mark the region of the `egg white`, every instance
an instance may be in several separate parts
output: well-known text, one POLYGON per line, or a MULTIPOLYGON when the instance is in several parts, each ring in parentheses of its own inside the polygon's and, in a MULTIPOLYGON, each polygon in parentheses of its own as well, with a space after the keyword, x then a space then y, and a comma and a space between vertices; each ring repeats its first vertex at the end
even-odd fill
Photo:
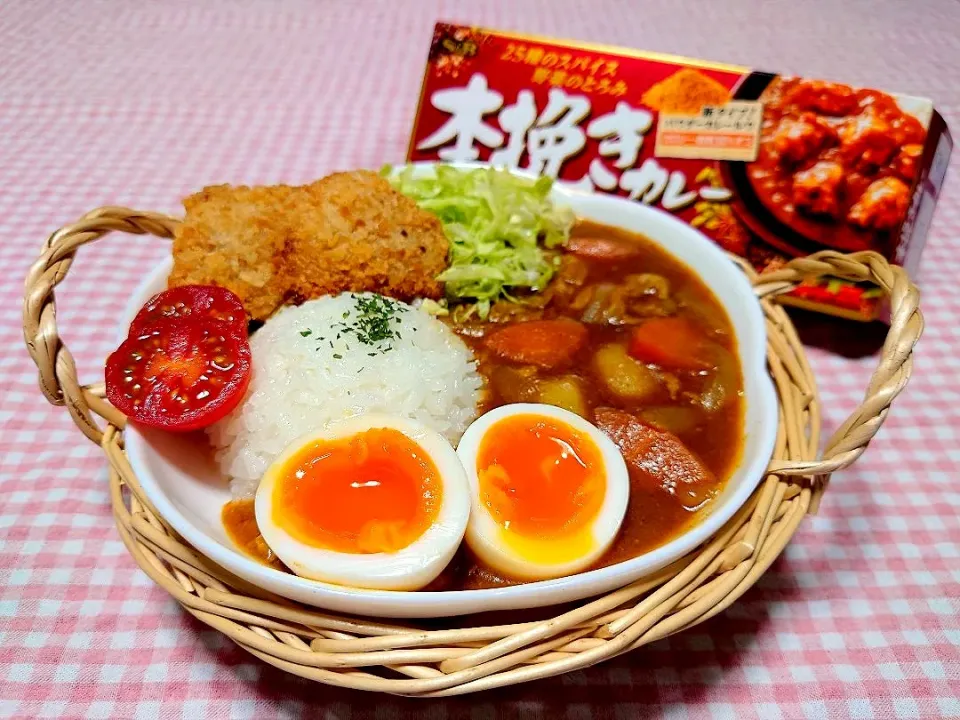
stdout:
POLYGON ((615 540, 626 513, 630 489, 629 477, 626 464, 618 447, 598 428, 574 413, 551 405, 520 403, 502 406, 481 416, 467 429, 458 446, 457 452, 465 469, 470 488, 472 506, 465 536, 468 546, 486 564, 509 577, 521 580, 538 580, 567 576, 582 571, 597 561, 615 540), (568 557, 560 560, 546 560, 544 556, 556 556, 558 539, 549 537, 533 538, 512 532, 500 525, 480 498, 477 460, 479 449, 485 435, 494 425, 508 417, 524 415, 543 416, 566 424, 589 438, 598 448, 603 466, 598 470, 606 476, 605 494, 599 511, 589 523, 566 539, 570 546, 568 557))
POLYGON ((357 588, 389 590, 417 590, 434 580, 452 559, 463 537, 470 512, 470 491, 463 468, 454 449, 445 438, 417 421, 381 414, 366 414, 333 424, 321 431, 304 436, 290 444, 266 471, 256 493, 255 512, 257 523, 265 542, 297 576, 357 588), (442 500, 435 519, 422 535, 405 547, 393 553, 346 553, 310 546, 293 537, 273 520, 273 495, 280 472, 288 460, 307 444, 319 440, 334 440, 377 428, 395 429, 420 446, 436 466, 442 489, 442 500))

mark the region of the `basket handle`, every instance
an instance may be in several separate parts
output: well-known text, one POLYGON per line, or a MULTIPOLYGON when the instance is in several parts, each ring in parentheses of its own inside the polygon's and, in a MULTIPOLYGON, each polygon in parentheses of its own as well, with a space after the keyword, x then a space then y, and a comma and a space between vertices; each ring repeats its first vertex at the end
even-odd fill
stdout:
POLYGON ((890 302, 890 327, 881 352, 878 366, 870 379, 863 402, 831 437, 820 460, 774 461, 769 468, 769 472, 784 476, 825 475, 847 467, 859 457, 882 425, 892 402, 906 386, 912 370, 912 353, 923 331, 923 320, 919 307, 919 291, 903 268, 891 264, 876 252, 868 251, 846 254, 829 251, 822 251, 809 256, 792 260, 780 269, 753 277, 755 293, 761 298, 782 295, 797 287, 802 280, 830 276, 855 281, 869 281, 878 285, 890 302))
POLYGON ((137 211, 121 207, 102 207, 86 214, 78 221, 55 232, 47 239, 40 257, 30 269, 26 278, 23 317, 24 338, 30 355, 38 368, 40 388, 48 401, 55 405, 65 405, 74 421, 88 438, 99 445, 103 432, 94 417, 94 413, 122 425, 122 415, 101 398, 103 393, 83 386, 79 382, 73 356, 60 339, 56 323, 55 287, 66 277, 78 248, 99 239, 113 231, 135 234, 149 234, 171 239, 179 221, 163 214, 137 211))

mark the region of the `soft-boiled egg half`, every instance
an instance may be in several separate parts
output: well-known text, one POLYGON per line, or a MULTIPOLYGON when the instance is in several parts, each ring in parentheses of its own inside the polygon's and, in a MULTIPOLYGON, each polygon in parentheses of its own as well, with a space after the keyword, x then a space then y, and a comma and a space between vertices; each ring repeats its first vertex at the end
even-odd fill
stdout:
POLYGON ((294 573, 307 578, 358 588, 393 590, 417 590, 433 581, 450 561, 463 538, 470 511, 469 485, 455 450, 441 435, 412 420, 370 413, 346 420, 292 443, 269 467, 259 485, 255 502, 256 520, 265 542, 294 573))
POLYGON ((574 413, 553 406, 538 404, 513 404, 497 408, 476 420, 463 435, 457 451, 466 470, 474 500, 465 538, 472 551, 487 565, 509 577, 525 580, 549 579, 579 572, 596 562, 614 541, 624 518, 629 498, 629 479, 626 464, 617 446, 596 427, 574 413))

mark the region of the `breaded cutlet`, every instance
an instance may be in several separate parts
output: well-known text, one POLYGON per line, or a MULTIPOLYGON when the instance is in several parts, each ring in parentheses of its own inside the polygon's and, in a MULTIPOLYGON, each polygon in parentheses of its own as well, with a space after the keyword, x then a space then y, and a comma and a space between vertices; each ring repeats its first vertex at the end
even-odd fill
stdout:
POLYGON ((311 199, 290 216, 292 242, 285 266, 288 284, 299 298, 307 299, 344 290, 376 292, 403 300, 411 300, 418 297, 439 298, 443 288, 436 278, 447 266, 448 242, 438 217, 419 208, 412 199, 394 190, 388 181, 373 172, 334 173, 305 187, 304 192, 311 199))
POLYGON ((168 281, 169 286, 192 284, 224 286, 237 294, 251 318, 261 319, 270 315, 284 300, 286 289, 281 283, 283 276, 280 272, 289 235, 281 210, 296 190, 285 186, 253 188, 222 185, 208 187, 184 200, 186 215, 176 230, 173 243, 174 266, 168 281))
POLYGON ((236 292, 252 319, 264 320, 282 305, 345 291, 374 291, 403 300, 441 296, 443 286, 435 279, 447 266, 448 242, 438 219, 392 188, 387 181, 370 171, 339 172, 306 186, 241 187, 213 186, 185 199, 186 216, 176 232, 173 245, 174 267, 168 284, 218 284, 236 292))

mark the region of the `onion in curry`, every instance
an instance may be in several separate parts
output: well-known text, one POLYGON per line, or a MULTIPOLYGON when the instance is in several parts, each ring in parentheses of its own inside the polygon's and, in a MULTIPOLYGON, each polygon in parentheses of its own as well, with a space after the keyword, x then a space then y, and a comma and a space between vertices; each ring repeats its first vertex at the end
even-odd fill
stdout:
MULTIPOLYGON (((546 289, 494 305, 484 321, 456 307, 446 319, 473 351, 487 384, 480 412, 513 402, 538 402, 562 406, 595 423, 620 446, 630 471, 631 491, 626 517, 615 543, 595 567, 603 567, 631 559, 665 544, 706 513, 739 457, 743 436, 742 378, 731 324, 723 308, 702 281, 687 267, 638 234, 582 220, 575 225, 566 248, 556 252, 557 271, 546 289), (654 454, 658 473, 635 457, 640 446, 648 459, 654 454)), ((518 584, 483 567, 463 545, 454 560, 426 590, 476 589, 518 584)), ((252 499, 228 502, 221 515, 230 538, 246 553, 274 567, 282 567, 256 532, 252 499)))

